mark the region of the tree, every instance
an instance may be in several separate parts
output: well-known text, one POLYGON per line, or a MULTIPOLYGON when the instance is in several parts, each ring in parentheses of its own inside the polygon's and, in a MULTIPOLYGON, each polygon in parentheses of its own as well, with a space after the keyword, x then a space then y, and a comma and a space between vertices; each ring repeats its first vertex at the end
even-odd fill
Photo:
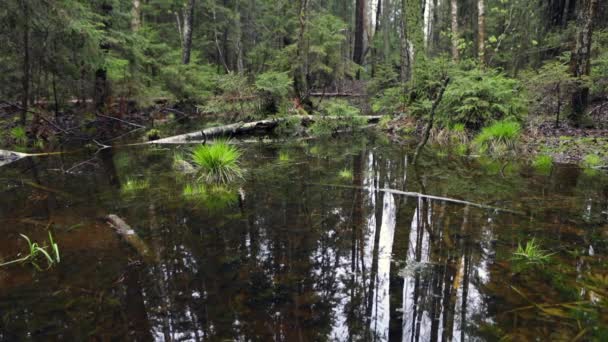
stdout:
POLYGON ((353 61, 357 64, 362 66, 364 58, 365 42, 364 38, 365 36, 365 26, 366 10, 367 6, 366 4, 366 0, 356 0, 355 17, 355 29, 354 46, 353 61))
POLYGON ((452 57, 454 61, 459 61, 459 36, 458 13, 458 0, 450 0, 450 9, 451 31, 451 51, 452 57))
MULTIPOLYGON (((571 71, 574 77, 581 78, 590 74, 590 65, 591 49, 593 30, 593 22, 598 2, 598 0, 580 0, 578 6, 576 44, 571 56, 571 71)), ((581 85, 572 98, 572 109, 571 119, 575 122, 579 122, 582 117, 583 112, 587 104, 589 92, 589 87, 582 81, 581 85)))
POLYGON ((194 17, 195 0, 189 0, 185 9, 183 31, 183 39, 182 64, 188 64, 190 63, 192 43, 192 37, 194 17))
POLYGON ((485 4, 485 0, 478 0, 478 56, 480 64, 485 65, 485 47, 486 31, 486 27, 485 20, 486 22, 485 4))

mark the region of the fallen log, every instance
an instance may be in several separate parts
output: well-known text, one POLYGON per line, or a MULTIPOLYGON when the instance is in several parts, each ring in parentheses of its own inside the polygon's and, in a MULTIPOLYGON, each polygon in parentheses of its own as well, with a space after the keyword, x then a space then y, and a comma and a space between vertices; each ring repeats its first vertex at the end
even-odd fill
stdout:
POLYGON ((126 242, 140 255, 147 261, 152 261, 156 259, 154 252, 147 245, 126 222, 122 219, 116 215, 110 213, 106 218, 109 225, 114 228, 118 235, 126 242))
POLYGON ((64 154, 64 152, 57 152, 41 153, 31 154, 5 150, 0 150, 0 167, 17 161, 21 159, 29 157, 46 156, 64 154))
MULTIPOLYGON (((230 137, 247 134, 263 133, 267 133, 272 131, 282 122, 290 120, 299 119, 303 125, 307 125, 321 118, 323 119, 338 120, 343 119, 343 117, 333 116, 311 116, 304 115, 300 116, 293 116, 276 118, 246 123, 241 122, 233 124, 209 128, 204 130, 146 142, 145 144, 181 144, 191 142, 199 142, 211 138, 226 136, 230 137)), ((368 123, 376 123, 380 121, 381 116, 360 116, 366 118, 368 123)))

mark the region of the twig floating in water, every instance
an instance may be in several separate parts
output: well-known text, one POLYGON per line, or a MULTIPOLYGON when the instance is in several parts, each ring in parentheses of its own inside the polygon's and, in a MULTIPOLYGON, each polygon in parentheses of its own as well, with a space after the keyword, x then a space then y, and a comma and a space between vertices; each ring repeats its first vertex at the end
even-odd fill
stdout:
POLYGON ((427 198, 433 200, 443 201, 453 203, 466 205, 479 208, 511 213, 515 214, 524 215, 525 213, 508 209, 503 208, 499 208, 477 203, 452 198, 429 195, 424 194, 416 192, 409 192, 385 188, 375 188, 333 184, 310 183, 308 184, 329 187, 348 188, 353 189, 357 189, 382 192, 411 197, 423 198, 427 198))

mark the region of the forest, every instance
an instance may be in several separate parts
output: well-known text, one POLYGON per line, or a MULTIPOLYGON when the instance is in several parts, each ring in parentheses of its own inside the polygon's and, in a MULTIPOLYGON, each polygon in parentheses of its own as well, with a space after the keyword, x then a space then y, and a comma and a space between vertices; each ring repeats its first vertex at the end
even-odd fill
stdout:
POLYGON ((607 0, 5 0, 0 1, 0 232, 0 342, 32 339, 178 341, 607 341, 608 335, 608 21, 607 0))

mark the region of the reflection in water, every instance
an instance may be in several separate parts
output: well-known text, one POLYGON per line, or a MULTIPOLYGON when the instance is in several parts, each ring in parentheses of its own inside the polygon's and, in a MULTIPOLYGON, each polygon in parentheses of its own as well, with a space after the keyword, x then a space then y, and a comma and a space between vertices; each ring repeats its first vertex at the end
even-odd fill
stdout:
POLYGON ((390 271, 396 220, 396 214, 395 201, 392 194, 386 194, 384 198, 380 236, 378 248, 378 271, 376 277, 376 286, 373 295, 372 322, 371 331, 381 340, 388 340, 389 335, 390 313, 390 295, 389 291, 390 281, 390 271))
MULTIPOLYGON (((595 184, 575 183, 557 193, 581 206, 545 213, 554 220, 534 220, 420 198, 408 198, 374 191, 382 187, 456 197, 483 203, 495 201, 522 207, 527 205, 516 190, 496 192, 496 179, 480 175, 479 170, 465 165, 461 175, 444 162, 424 161, 420 169, 408 168, 406 152, 365 148, 352 154, 331 153, 332 158, 310 157, 296 147, 289 154, 306 162, 272 164, 273 148, 252 147, 245 154, 252 172, 244 183, 225 193, 228 200, 214 206, 203 201, 184 201, 184 187, 189 180, 171 173, 171 154, 119 152, 101 156, 103 165, 95 175, 67 176, 47 171, 51 166, 38 165, 34 174, 17 169, 9 177, 34 178, 37 186, 57 188, 74 197, 43 193, 41 189, 12 186, 3 191, 0 210, 7 225, 6 238, 0 241, 0 255, 5 260, 23 247, 15 243, 18 233, 44 238, 39 227, 31 223, 41 221, 43 228, 52 217, 64 262, 50 272, 32 273, 27 267, 2 270, 0 277, 0 340, 45 339, 58 336, 68 340, 173 340, 354 341, 461 341, 488 338, 483 329, 496 326, 506 332, 526 325, 543 328, 551 325, 532 316, 513 320, 498 313, 530 304, 504 294, 513 278, 505 262, 524 230, 563 229, 559 242, 582 246, 584 253, 572 265, 581 282, 607 252, 602 242, 568 226, 570 217, 587 222, 605 221, 606 201, 594 192, 595 184), (94 219, 112 213, 124 218, 154 251, 157 259, 146 263, 108 228, 94 219), (346 165, 352 168, 352 188, 327 188, 310 184, 327 183, 346 165), (118 182, 130 178, 145 179, 151 186, 129 196, 122 196, 118 182)), ((542 206, 533 184, 521 189, 535 206, 542 206)), ((526 182, 518 176, 503 182, 526 182)), ((544 200, 549 201, 548 189, 543 188, 544 200)), ((542 298, 541 290, 529 297, 542 298)))

